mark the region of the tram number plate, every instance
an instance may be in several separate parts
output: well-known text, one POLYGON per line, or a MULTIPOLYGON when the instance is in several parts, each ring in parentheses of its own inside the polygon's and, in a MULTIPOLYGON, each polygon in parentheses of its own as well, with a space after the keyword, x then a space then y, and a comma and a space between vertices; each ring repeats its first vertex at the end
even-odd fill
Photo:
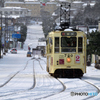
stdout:
POLYGON ((80 63, 80 55, 76 55, 76 63, 80 63))
POLYGON ((71 66, 67 66, 67 68, 71 68, 71 66))

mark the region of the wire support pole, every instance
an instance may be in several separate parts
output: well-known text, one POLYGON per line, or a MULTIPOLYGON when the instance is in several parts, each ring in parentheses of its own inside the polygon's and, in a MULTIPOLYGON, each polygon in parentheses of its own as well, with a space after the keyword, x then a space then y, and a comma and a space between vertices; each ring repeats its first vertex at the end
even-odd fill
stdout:
POLYGON ((0 34, 0 58, 2 58, 1 52, 2 48, 2 11, 0 12, 1 16, 1 21, 0 34))
POLYGON ((64 29, 69 28, 70 24, 70 7, 71 7, 70 3, 66 2, 61 2, 60 7, 60 25, 62 29, 64 29))

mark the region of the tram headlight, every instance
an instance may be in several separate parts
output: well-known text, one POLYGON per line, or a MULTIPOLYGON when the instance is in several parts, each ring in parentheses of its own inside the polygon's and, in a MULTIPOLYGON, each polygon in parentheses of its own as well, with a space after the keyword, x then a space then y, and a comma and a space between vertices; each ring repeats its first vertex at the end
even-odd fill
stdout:
POLYGON ((67 62, 71 62, 71 59, 69 58, 67 58, 67 62))

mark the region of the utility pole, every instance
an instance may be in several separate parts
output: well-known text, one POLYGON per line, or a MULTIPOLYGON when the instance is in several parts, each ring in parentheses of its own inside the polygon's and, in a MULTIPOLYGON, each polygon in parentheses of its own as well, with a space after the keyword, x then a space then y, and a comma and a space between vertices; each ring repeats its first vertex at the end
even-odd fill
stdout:
POLYGON ((0 12, 1 16, 1 24, 0 31, 1 29, 0 36, 0 58, 2 58, 1 54, 2 46, 2 11, 0 12))
POLYGON ((4 48, 4 54, 6 54, 6 15, 5 18, 5 29, 4 40, 4 45, 5 43, 4 48))

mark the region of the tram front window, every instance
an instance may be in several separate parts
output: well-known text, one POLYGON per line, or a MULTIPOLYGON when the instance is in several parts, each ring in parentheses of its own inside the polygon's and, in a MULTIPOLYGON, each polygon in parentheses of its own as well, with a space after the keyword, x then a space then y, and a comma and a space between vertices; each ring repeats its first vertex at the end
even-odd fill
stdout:
POLYGON ((76 37, 61 37, 61 52, 76 52, 77 41, 76 37))

